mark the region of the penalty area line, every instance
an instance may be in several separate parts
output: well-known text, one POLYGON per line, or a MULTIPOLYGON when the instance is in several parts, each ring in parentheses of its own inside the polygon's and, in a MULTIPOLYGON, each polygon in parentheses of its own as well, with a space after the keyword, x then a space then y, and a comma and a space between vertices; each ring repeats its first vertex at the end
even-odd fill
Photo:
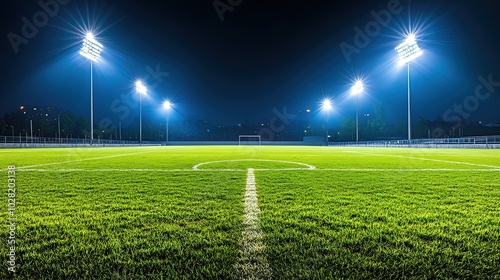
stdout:
POLYGON ((259 224, 259 217, 260 209, 258 205, 258 201, 255 178, 254 169, 248 169, 246 186, 244 216, 243 227, 238 260, 235 266, 235 279, 271 279, 271 271, 265 251, 265 245, 263 242, 263 234, 259 224))

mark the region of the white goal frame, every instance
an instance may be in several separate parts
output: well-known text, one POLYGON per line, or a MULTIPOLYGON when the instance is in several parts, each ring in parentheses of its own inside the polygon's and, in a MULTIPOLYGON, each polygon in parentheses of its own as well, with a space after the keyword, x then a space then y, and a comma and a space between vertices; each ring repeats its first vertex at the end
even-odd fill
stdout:
POLYGON ((240 147, 241 146, 242 140, 243 137, 248 138, 258 138, 258 145, 261 146, 261 135, 239 135, 239 139, 238 143, 240 147))

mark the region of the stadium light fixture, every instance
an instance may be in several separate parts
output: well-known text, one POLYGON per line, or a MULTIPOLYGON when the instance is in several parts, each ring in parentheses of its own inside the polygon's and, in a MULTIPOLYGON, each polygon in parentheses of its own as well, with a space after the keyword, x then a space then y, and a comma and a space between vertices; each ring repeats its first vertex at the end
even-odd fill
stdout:
POLYGON ((142 145, 142 95, 146 95, 147 93, 147 87, 142 83, 143 82, 139 80, 135 82, 136 88, 136 90, 139 94, 140 98, 140 142, 142 145))
POLYGON ((423 52, 419 47, 417 43, 416 38, 414 34, 409 34, 403 43, 402 43, 395 48, 399 56, 399 61, 400 65, 403 65, 408 63, 423 55, 423 52))
POLYGON ((323 100, 322 105, 322 109, 328 112, 328 111, 332 109, 332 107, 331 100, 327 98, 323 100))
POLYGON ((358 80, 351 88, 351 94, 356 95, 357 100, 356 111, 356 142, 359 142, 359 95, 364 92, 364 85, 362 81, 360 80, 358 80))
POLYGON ((408 85, 408 140, 411 141, 411 109, 410 86, 410 63, 419 57, 423 55, 423 51, 419 47, 416 40, 416 36, 413 34, 409 34, 403 43, 402 43, 395 48, 399 56, 399 64, 402 65, 407 64, 407 69, 408 75, 407 73, 408 85))
POLYGON ((166 111, 166 141, 168 144, 169 138, 169 113, 172 106, 171 102, 167 100, 165 102, 164 100, 163 106, 166 111))
POLYGON ((90 100, 91 106, 91 132, 90 130, 91 138, 91 143, 92 145, 94 135, 93 130, 94 126, 93 121, 94 121, 93 112, 93 70, 92 71, 93 66, 93 62, 98 62, 100 59, 100 54, 104 46, 98 42, 94 37, 92 33, 87 33, 83 41, 82 47, 79 53, 83 56, 90 60, 90 94, 91 102, 90 100))
POLYGON ((351 88, 351 93, 354 95, 358 95, 364 92, 364 85, 362 81, 360 80, 359 80, 355 82, 355 83, 351 88))

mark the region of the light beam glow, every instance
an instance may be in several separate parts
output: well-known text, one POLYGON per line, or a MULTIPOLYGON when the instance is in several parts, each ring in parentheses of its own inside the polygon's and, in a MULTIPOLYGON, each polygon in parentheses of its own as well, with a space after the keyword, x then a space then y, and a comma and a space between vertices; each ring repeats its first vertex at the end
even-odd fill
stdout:
POLYGON ((164 101, 163 105, 164 109, 168 110, 169 109, 171 108, 171 102, 167 100, 168 101, 164 101))
POLYGON ((328 98, 327 98, 323 100, 322 105, 322 109, 328 111, 332 109, 332 103, 330 99, 328 98))

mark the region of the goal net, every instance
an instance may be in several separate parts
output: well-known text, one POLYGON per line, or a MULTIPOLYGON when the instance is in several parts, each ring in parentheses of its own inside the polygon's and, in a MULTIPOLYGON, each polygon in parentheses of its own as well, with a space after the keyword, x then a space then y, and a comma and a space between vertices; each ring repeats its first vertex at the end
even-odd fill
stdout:
POLYGON ((239 138, 239 145, 261 145, 261 136, 259 135, 240 135, 239 138))

